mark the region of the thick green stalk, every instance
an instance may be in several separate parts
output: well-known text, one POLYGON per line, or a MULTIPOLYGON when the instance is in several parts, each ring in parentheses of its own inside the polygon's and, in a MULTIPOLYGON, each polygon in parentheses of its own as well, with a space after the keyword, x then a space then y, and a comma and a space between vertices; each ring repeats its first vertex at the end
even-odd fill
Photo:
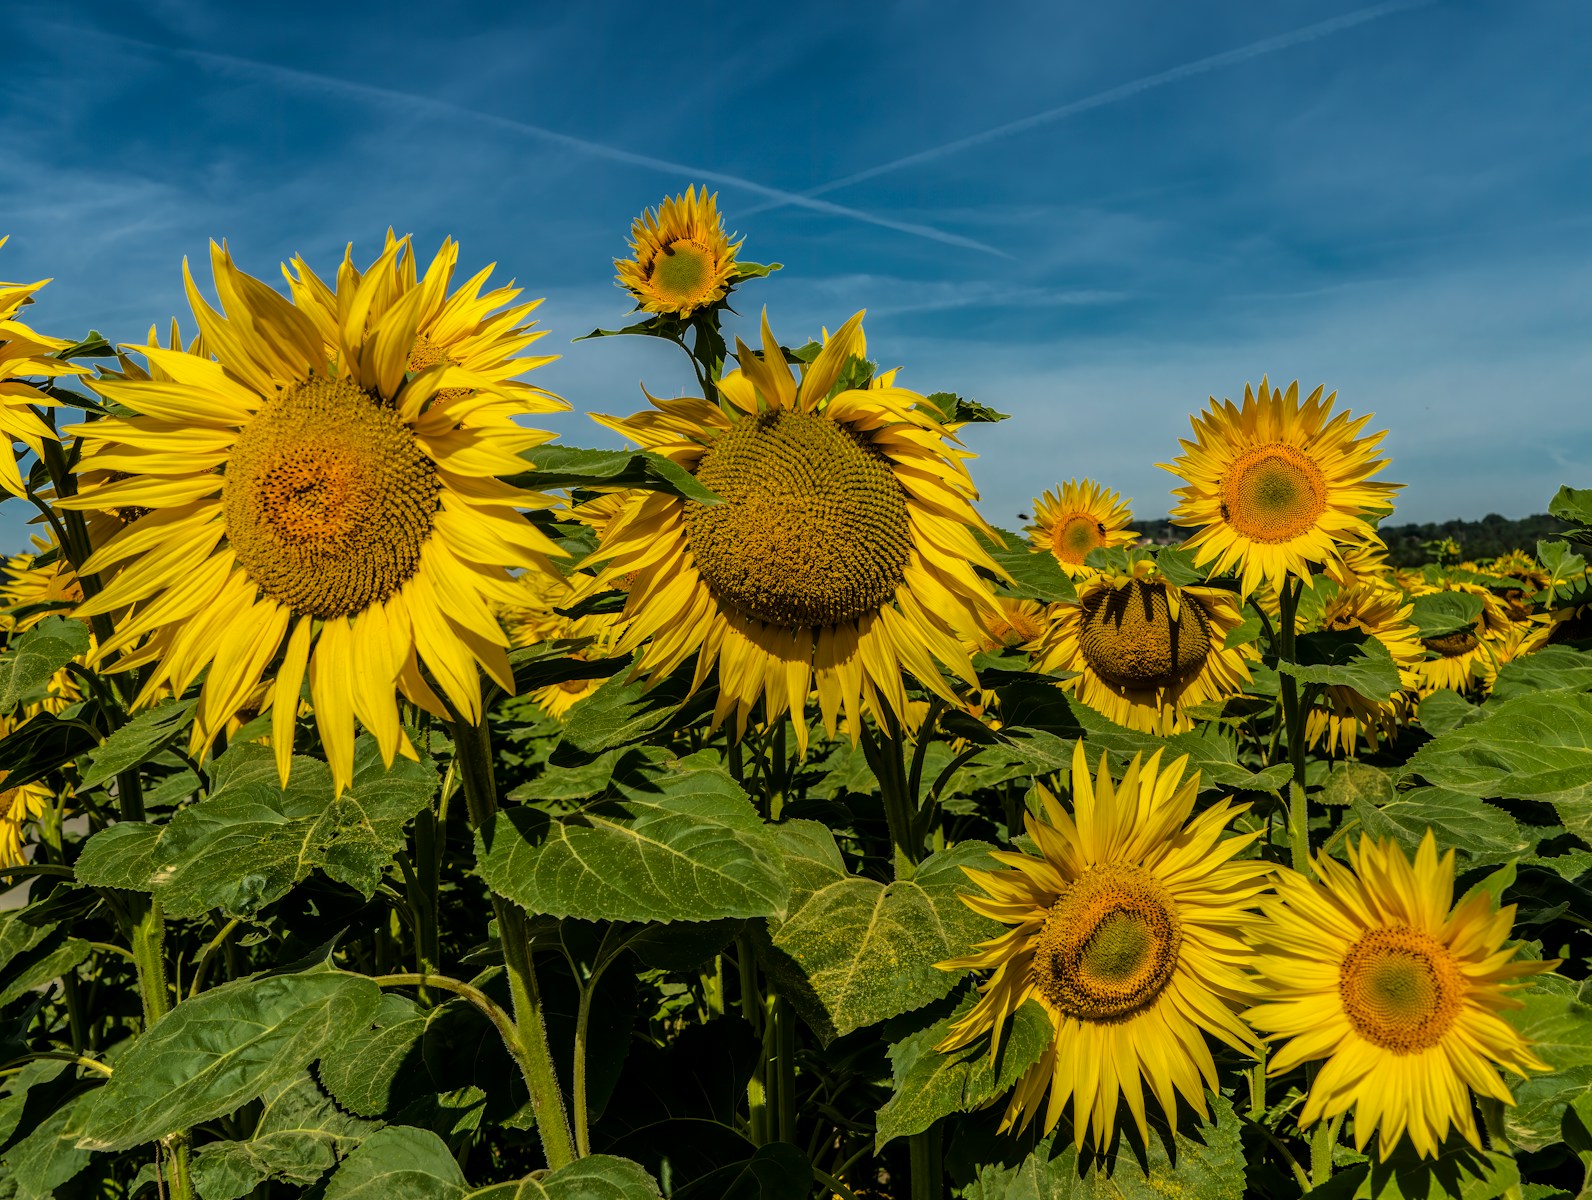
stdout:
POLYGON ((1318 1122, 1311 1136, 1311 1179, 1312 1189, 1321 1187, 1330 1180, 1333 1172, 1333 1152, 1345 1116, 1341 1114, 1331 1120, 1318 1122))
MULTIPOLYGON (((547 1036, 531 954, 524 910, 494 892, 491 898, 510 985, 516 1029, 525 1056, 521 1062, 549 1167, 555 1170, 575 1160, 576 1151, 547 1036)), ((478 829, 488 824, 497 810, 496 790, 489 739, 484 720, 477 725, 458 719, 452 725, 471 824, 478 829)))
MULTIPOLYGON (((743 1015, 762 1044, 766 1044, 766 1028, 769 1016, 758 988, 755 958, 749 936, 742 934, 735 939, 740 982, 740 1002, 743 1015)), ((766 1082, 767 1055, 760 1051, 747 1086, 748 1102, 749 1136, 754 1145, 761 1146, 770 1140, 768 1125, 768 1094, 766 1082)))
POLYGON ((942 1134, 940 1125, 937 1121, 930 1129, 909 1137, 910 1177, 910 1190, 911 1200, 941 1200, 944 1194, 941 1143, 942 1134))
POLYGON ((877 780, 891 840, 894 878, 903 880, 911 878, 921 857, 921 844, 914 834, 915 805, 908 793, 908 783, 899 728, 892 719, 888 732, 882 731, 876 740, 865 727, 861 738, 865 754, 877 780))
MULTIPOLYGON (((1293 870, 1308 875, 1310 851, 1308 822, 1309 818, 1305 787, 1305 715, 1302 709, 1298 679, 1283 672, 1279 679, 1289 763, 1293 766, 1293 778, 1289 785, 1288 825, 1293 870)), ((1303 586, 1302 581, 1290 578, 1285 581, 1281 597, 1278 637, 1279 661, 1294 663, 1296 654, 1296 616, 1298 600, 1303 586)))

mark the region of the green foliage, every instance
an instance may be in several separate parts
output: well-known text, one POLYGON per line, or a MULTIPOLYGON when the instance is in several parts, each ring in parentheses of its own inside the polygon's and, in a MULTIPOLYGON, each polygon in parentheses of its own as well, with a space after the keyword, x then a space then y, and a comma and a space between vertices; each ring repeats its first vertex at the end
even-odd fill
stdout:
POLYGON ((894 1093, 877 1115, 876 1146, 882 1146, 894 1138, 925 1132, 937 1120, 952 1113, 971 1112, 1006 1093, 1038 1059, 1055 1034, 1050 1018, 1036 1001, 1027 1001, 1014 1014, 999 1047, 992 1054, 987 1037, 957 1052, 941 1053, 935 1047, 949 1035, 951 1025, 973 1007, 971 996, 950 1015, 890 1046, 894 1093))
POLYGON ((560 488, 640 488, 665 492, 702 504, 715 505, 723 502, 716 494, 697 482, 691 474, 663 456, 646 451, 590 450, 546 444, 524 452, 522 456, 533 464, 534 470, 509 479, 516 486, 545 490, 560 488))
POLYGON ((432 764, 398 759, 390 770, 383 766, 374 739, 366 736, 357 742, 353 785, 334 799, 330 770, 318 760, 295 757, 286 789, 281 786, 272 751, 252 743, 235 746, 214 765, 211 794, 181 811, 164 827, 123 822, 100 832, 85 846, 77 867, 78 879, 91 885, 152 892, 173 916, 196 916, 217 907, 230 916, 251 918, 318 869, 370 896, 403 841, 403 826, 428 801, 436 785, 432 764))
POLYGON ((483 878, 494 889, 532 911, 591 920, 707 920, 783 913, 789 891, 773 838, 744 793, 724 771, 680 764, 651 774, 640 786, 616 782, 613 794, 563 815, 522 806, 501 812, 479 836, 478 854, 483 878))
POLYGON ((0 715, 11 712, 20 705, 36 702, 48 697, 50 683, 55 674, 73 660, 87 653, 91 647, 88 627, 77 621, 51 615, 32 629, 13 639, 0 657, 0 715))
POLYGON ((379 1002, 378 988, 365 977, 338 971, 322 970, 240 980, 225 984, 175 1007, 151 1027, 116 1063, 114 1072, 75 1127, 82 1148, 112 1150, 129 1148, 226 1114, 295 1080, 309 1063, 338 1046, 345 1035, 368 1020, 379 1002))
POLYGON ((1280 661, 1275 664, 1276 670, 1307 684, 1348 688, 1373 701, 1386 701, 1402 687, 1398 671, 1386 646, 1379 640, 1359 630, 1315 632, 1298 638, 1296 662, 1280 661))
POLYGON ((1124 1146, 1112 1163, 1101 1163, 1092 1155, 1079 1156, 1066 1126, 1037 1143, 1027 1155, 1012 1162, 1009 1146, 990 1146, 992 1160, 978 1163, 975 1176, 962 1193, 966 1200, 1162 1200, 1169 1196, 1198 1197, 1202 1200, 1241 1200, 1245 1193, 1245 1156, 1240 1140, 1240 1123, 1228 1100, 1217 1096, 1212 1105, 1214 1120, 1181 1130, 1175 1137, 1161 1126, 1152 1127, 1149 1145, 1124 1146))
POLYGON ((996 530, 996 539, 989 539, 981 533, 976 534, 980 543, 1010 580, 1010 584, 1003 587, 1005 593, 1014 597, 1048 603, 1076 599, 1076 589, 1053 555, 1034 549, 1023 535, 1004 530, 996 530))
POLYGON ((995 923, 970 911, 959 897, 968 888, 963 867, 993 868, 986 845, 966 841, 921 863, 911 878, 887 883, 850 874, 829 830, 811 821, 794 821, 778 827, 776 834, 790 879, 789 909, 783 919, 771 919, 761 949, 766 967, 792 997, 819 1038, 824 1041, 920 1007, 949 994, 958 978, 933 964, 967 952, 972 943, 999 931, 995 923))

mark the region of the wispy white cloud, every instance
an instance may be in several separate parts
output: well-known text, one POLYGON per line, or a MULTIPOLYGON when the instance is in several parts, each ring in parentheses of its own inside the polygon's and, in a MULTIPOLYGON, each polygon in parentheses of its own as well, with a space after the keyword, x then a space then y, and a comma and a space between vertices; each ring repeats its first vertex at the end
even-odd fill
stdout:
POLYGON ((951 246, 1003 258, 1010 256, 997 247, 922 223, 901 221, 762 184, 743 177, 636 152, 436 98, 213 51, 154 43, 99 29, 83 29, 47 23, 63 32, 102 38, 149 54, 185 59, 219 71, 288 87, 386 105, 397 105, 427 114, 450 116, 594 158, 739 190, 827 215, 857 221, 951 246))

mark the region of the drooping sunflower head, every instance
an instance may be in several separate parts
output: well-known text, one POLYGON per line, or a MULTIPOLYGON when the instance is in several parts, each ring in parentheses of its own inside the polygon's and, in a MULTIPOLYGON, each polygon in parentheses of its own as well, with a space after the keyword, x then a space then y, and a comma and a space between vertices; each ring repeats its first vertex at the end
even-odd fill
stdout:
POLYGON ((1548 586, 1551 576, 1532 556, 1516 548, 1486 565, 1485 570, 1505 583, 1493 589, 1502 601, 1511 619, 1518 623, 1531 622, 1538 610, 1536 595, 1548 586))
POLYGON ((1451 1128, 1480 1148, 1469 1092, 1513 1103, 1494 1065, 1523 1074, 1548 1068, 1499 1012, 1519 1004, 1508 996, 1513 980, 1552 968, 1552 963, 1514 960, 1515 949, 1505 946, 1514 916, 1513 905, 1497 910, 1484 890, 1453 906, 1454 851, 1439 857, 1433 835, 1427 831, 1412 864, 1397 843, 1362 839, 1350 849, 1347 867, 1324 855, 1317 860, 1319 883, 1287 870, 1278 873, 1276 899, 1265 901, 1256 968, 1264 980, 1268 999, 1246 1014, 1251 1024, 1281 1044, 1268 1064, 1268 1073, 1282 1073, 1306 1062, 1323 1059, 1299 1117, 1303 1126, 1355 1109, 1354 1139, 1361 1150, 1379 1129, 1379 1157, 1386 1159, 1404 1135, 1422 1157, 1435 1157, 1451 1128))
MULTIPOLYGON (((26 284, 0 282, 0 386, 0 488, 19 498, 27 495, 18 464, 14 443, 20 442, 36 455, 43 455, 44 442, 58 440, 53 430, 33 411, 37 407, 56 407, 60 402, 49 393, 24 380, 34 377, 57 377, 87 374, 87 369, 54 356, 71 345, 69 341, 41 335, 16 318, 18 314, 50 280, 45 279, 26 284)), ((0 236, 0 248, 9 238, 0 236)))
POLYGON ((543 361, 518 355, 532 335, 497 312, 516 292, 479 293, 484 274, 448 294, 457 250, 448 242, 422 279, 402 267, 408 239, 391 242, 368 271, 344 270, 329 288, 299 259, 287 274, 293 301, 238 269, 224 247, 211 247, 220 310, 211 307, 183 268, 201 338, 186 350, 151 344, 133 348, 149 364, 141 377, 125 372, 94 381, 95 390, 126 412, 81 425, 80 492, 62 506, 141 513, 94 552, 86 571, 121 568, 79 614, 120 613, 101 658, 119 652, 118 669, 151 664, 138 703, 185 690, 205 671, 191 743, 200 755, 265 678, 273 678, 274 744, 284 779, 290 762, 293 720, 306 674, 323 743, 339 788, 351 779, 355 718, 374 734, 385 756, 413 752, 399 725, 396 694, 439 716, 479 719, 481 669, 512 691, 505 636, 491 606, 517 599, 512 570, 552 570, 546 556, 563 553, 519 511, 553 502, 496 477, 524 472, 523 452, 547 439, 516 418, 562 407, 562 402, 512 377, 543 361), (442 359, 417 370, 413 357, 426 322, 446 349, 442 359))
POLYGON ((630 242, 632 258, 615 261, 619 285, 629 292, 641 310, 686 317, 723 300, 736 279, 736 254, 742 242, 729 240, 716 207, 716 194, 698 193, 692 186, 685 195, 665 199, 656 210, 645 210, 633 223, 630 242))
POLYGON ((971 909, 1012 927, 965 957, 938 964, 944 970, 988 970, 977 1004, 954 1025, 939 1050, 954 1051, 987 1036, 991 1055, 998 1053, 1003 1023, 1028 999, 1036 1000, 1050 1016, 1055 1036, 1040 1060, 1019 1079, 1010 1097, 1001 1127, 1022 1129, 1043 1111, 1042 1130, 1050 1131, 1072 1099, 1074 1141, 1080 1149, 1090 1128, 1099 1149, 1110 1145, 1119 1103, 1125 1099, 1141 1135, 1147 1136, 1145 1084, 1174 1128, 1178 1096, 1205 1115, 1205 1088, 1216 1089, 1216 1070, 1205 1035, 1246 1051, 1254 1045, 1236 1010, 1258 997, 1244 969, 1248 954, 1242 939, 1270 868, 1258 859, 1235 859, 1256 835, 1224 836, 1229 823, 1246 808, 1225 799, 1195 815, 1199 775, 1185 777, 1186 758, 1163 766, 1159 751, 1146 761, 1136 756, 1117 784, 1103 754, 1092 777, 1083 743, 1078 743, 1071 770, 1071 815, 1047 789, 1039 789, 1043 815, 1026 817, 1026 830, 1039 853, 998 852, 993 856, 1009 870, 966 870, 983 894, 962 897, 971 909))
POLYGON ((1125 527, 1131 519, 1131 510, 1118 493, 1103 488, 1092 480, 1072 480, 1044 493, 1043 497, 1034 501, 1035 525, 1028 527, 1031 542, 1037 549, 1050 552, 1068 575, 1076 576, 1090 571, 1083 560, 1091 550, 1132 545, 1138 536, 1125 527))
POLYGON ((1319 386, 1302 405, 1296 381, 1284 393, 1263 379, 1257 391, 1246 385, 1243 407, 1213 399, 1206 413, 1191 419, 1196 441, 1182 440, 1183 456, 1162 467, 1183 479, 1187 485, 1174 491, 1180 502, 1171 515, 1175 524, 1200 527, 1187 543, 1200 565, 1214 562, 1217 571, 1240 567, 1241 591, 1247 597, 1263 578, 1279 589, 1288 575, 1306 577, 1316 564, 1336 565, 1346 547, 1378 541, 1372 522, 1392 510, 1391 497, 1399 485, 1371 482, 1371 477, 1387 463, 1374 457, 1383 433, 1359 436, 1371 415, 1352 420, 1346 411, 1331 415, 1337 393, 1325 396, 1319 386))
POLYGON ((1172 733, 1192 726, 1186 708, 1240 693, 1250 677, 1247 663, 1258 657, 1252 644, 1227 647, 1226 637, 1242 623, 1238 604, 1232 593, 1204 587, 1178 587, 1159 573, 1149 559, 1135 559, 1128 571, 1093 576, 1081 580, 1076 600, 1057 603, 1048 610, 1049 627, 1034 655, 1040 670, 1075 673, 1060 685, 1117 723, 1149 732, 1172 733))
POLYGON ((737 342, 738 368, 719 381, 720 405, 699 399, 653 400, 654 410, 623 419, 599 417, 600 422, 683 466, 722 501, 713 505, 656 493, 634 495, 620 515, 605 520, 597 559, 608 562, 593 587, 629 580, 628 629, 614 649, 624 654, 648 642, 639 670, 657 678, 698 652, 696 684, 704 682, 718 664, 719 703, 715 723, 734 711, 741 729, 760 700, 770 722, 789 709, 799 714, 815 681, 826 728, 833 734, 842 707, 855 731, 861 709, 910 720, 901 669, 951 703, 956 700, 936 661, 972 685, 972 669, 964 643, 1003 618, 991 587, 974 568, 1000 572, 972 534, 989 530, 972 508, 975 491, 951 432, 922 395, 894 386, 847 387, 842 373, 866 351, 858 314, 828 340, 797 380, 764 318, 761 354, 737 342))
POLYGON ((1510 631, 1511 621, 1504 603, 1483 585, 1444 579, 1438 584, 1421 583, 1412 589, 1413 596, 1449 591, 1475 596, 1481 604, 1480 612, 1473 622, 1462 628, 1420 639, 1426 655, 1412 667, 1414 690, 1423 697, 1443 688, 1465 693, 1483 689, 1496 672, 1499 650, 1510 631))
POLYGON ((1324 581, 1315 590, 1324 595, 1319 627, 1327 631, 1359 631, 1374 637, 1387 649, 1399 671, 1402 689, 1386 699, 1373 700, 1344 685, 1329 685, 1321 688, 1306 720, 1306 739, 1311 748, 1325 740, 1327 753, 1353 756, 1362 737, 1373 753, 1384 739, 1392 740, 1413 714, 1413 691, 1417 682, 1415 671, 1426 655, 1412 618, 1413 604, 1399 591, 1378 582, 1361 582, 1342 589, 1324 581))
POLYGON ((1046 606, 1033 600, 1001 596, 996 599, 1003 615, 1002 619, 991 623, 970 643, 973 649, 990 652, 1006 649, 1032 649, 1048 629, 1046 606))

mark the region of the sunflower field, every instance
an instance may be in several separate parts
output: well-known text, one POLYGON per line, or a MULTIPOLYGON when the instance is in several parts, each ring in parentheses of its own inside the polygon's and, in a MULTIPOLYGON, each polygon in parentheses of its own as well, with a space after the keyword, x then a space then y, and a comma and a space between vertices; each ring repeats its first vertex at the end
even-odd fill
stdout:
POLYGON ((765 309, 749 346, 723 324, 779 268, 742 259, 709 194, 691 189, 637 218, 617 279, 637 305, 625 334, 677 346, 678 376, 652 381, 642 411, 595 417, 630 449, 574 449, 535 428, 568 403, 537 385, 536 302, 390 233, 374 262, 286 263, 276 282, 248 276, 216 245, 207 272, 182 269, 191 311, 128 345, 48 336, 26 310, 45 283, 0 284, 0 485, 35 533, 0 578, 0 1199, 649 1200, 1201 1198, 1548 1200, 1592 1196, 1592 603, 1592 491, 1563 486, 1550 504, 1565 534, 1500 558, 1393 569, 1376 529, 1395 509, 1380 432, 1328 390, 1260 378, 1165 433, 1180 543, 1142 545, 1110 480, 1069 480, 1042 492, 1026 532, 983 519, 964 438, 1003 414, 916 378, 866 341, 861 313, 821 330, 782 330, 765 309))

